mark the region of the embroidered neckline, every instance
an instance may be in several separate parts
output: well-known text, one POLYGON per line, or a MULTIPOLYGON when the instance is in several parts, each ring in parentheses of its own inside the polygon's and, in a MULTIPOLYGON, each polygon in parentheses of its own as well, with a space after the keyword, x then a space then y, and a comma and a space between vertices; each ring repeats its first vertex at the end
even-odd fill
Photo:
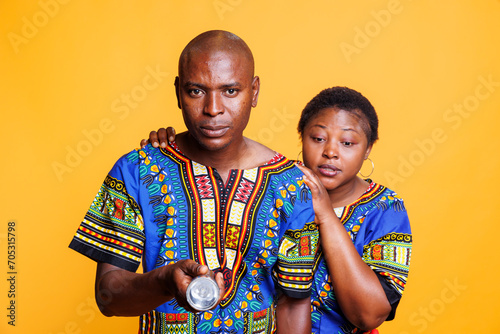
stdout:
POLYGON ((335 213, 339 219, 341 219, 346 211, 350 211, 350 208, 356 206, 361 202, 372 197, 375 193, 374 189, 375 190, 377 189, 381 186, 370 179, 366 179, 365 181, 369 182, 369 186, 361 196, 353 202, 343 207, 341 207, 333 208, 335 213))
MULTIPOLYGON (((257 169, 261 167, 268 166, 272 165, 283 160, 287 158, 280 153, 275 151, 274 150, 274 154, 272 158, 268 161, 261 165, 248 169, 231 169, 231 171, 249 171, 257 169)), ((208 168, 215 169, 214 167, 203 165, 188 157, 181 151, 179 147, 174 140, 173 142, 169 142, 169 147, 174 150, 178 154, 190 160, 208 168)), ((162 148, 164 150, 168 148, 162 148)))

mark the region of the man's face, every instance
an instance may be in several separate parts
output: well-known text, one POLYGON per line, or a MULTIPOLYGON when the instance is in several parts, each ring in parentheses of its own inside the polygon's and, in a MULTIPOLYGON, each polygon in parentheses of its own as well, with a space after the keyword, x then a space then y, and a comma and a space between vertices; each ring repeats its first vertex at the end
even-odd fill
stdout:
POLYGON ((236 52, 219 51, 211 53, 201 53, 187 58, 181 64, 180 75, 176 80, 176 86, 178 99, 182 112, 184 120, 189 132, 203 148, 211 151, 222 150, 241 139, 249 119, 251 108, 256 106, 259 89, 259 77, 253 77, 251 62, 236 52))

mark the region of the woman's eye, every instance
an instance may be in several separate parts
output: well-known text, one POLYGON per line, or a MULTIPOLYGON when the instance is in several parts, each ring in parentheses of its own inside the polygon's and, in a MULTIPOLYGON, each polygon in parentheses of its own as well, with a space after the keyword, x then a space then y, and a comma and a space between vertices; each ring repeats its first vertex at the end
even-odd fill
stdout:
POLYGON ((343 145, 346 146, 351 146, 354 144, 351 142, 343 142, 343 145))
POLYGON ((323 142, 325 140, 323 138, 317 137, 313 137, 313 139, 312 137, 313 141, 319 142, 323 142))

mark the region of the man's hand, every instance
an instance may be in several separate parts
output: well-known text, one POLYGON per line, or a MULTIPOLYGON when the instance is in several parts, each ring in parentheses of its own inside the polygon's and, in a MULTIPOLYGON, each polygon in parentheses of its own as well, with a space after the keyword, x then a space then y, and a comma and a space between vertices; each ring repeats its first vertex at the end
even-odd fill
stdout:
POLYGON ((182 260, 169 266, 161 267, 169 269, 165 271, 165 276, 160 274, 160 279, 164 281, 164 285, 167 289, 167 295, 173 295, 179 305, 188 311, 196 313, 198 310, 192 308, 187 301, 186 297, 186 293, 188 286, 195 277, 200 276, 208 275, 215 279, 220 289, 220 294, 219 303, 224 293, 224 283, 222 273, 218 273, 217 275, 210 271, 207 266, 201 265, 191 260, 182 260))
POLYGON ((167 145, 167 138, 169 143, 170 142, 176 141, 175 140, 176 133, 174 128, 172 127, 168 127, 165 129, 166 128, 161 128, 156 131, 151 131, 149 135, 149 139, 147 140, 145 139, 141 140, 140 144, 141 148, 143 148, 149 143, 151 143, 153 147, 157 147, 162 146, 160 147, 165 148, 167 145))

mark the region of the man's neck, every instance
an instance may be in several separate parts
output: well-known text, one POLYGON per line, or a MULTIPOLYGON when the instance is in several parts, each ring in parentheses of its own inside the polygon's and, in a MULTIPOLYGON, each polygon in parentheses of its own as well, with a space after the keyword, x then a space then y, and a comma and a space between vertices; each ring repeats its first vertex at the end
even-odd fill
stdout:
POLYGON ((257 166, 251 166, 251 157, 254 155, 253 148, 246 138, 242 137, 240 139, 234 140, 231 144, 224 148, 219 150, 209 150, 199 145, 199 143, 191 136, 186 132, 176 136, 176 142, 183 154, 189 158, 203 165, 215 168, 225 183, 229 175, 231 169, 246 169, 255 167, 257 166))

